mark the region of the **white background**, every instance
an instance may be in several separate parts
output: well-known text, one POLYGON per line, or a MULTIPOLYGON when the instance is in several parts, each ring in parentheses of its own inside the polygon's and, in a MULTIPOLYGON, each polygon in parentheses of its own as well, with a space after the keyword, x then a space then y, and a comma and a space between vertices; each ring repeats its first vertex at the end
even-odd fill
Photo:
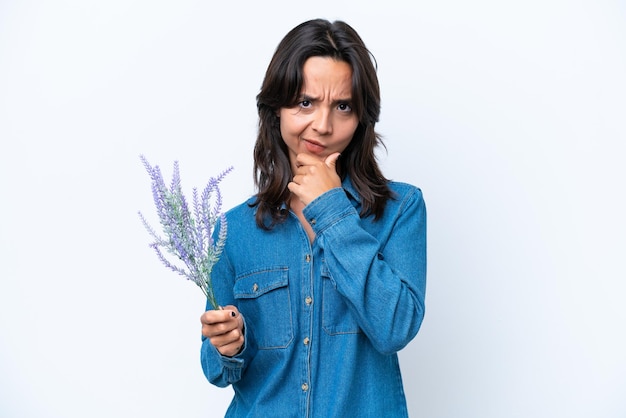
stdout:
POLYGON ((148 239, 136 211, 154 215, 147 176, 137 156, 142 153, 170 175, 173 160, 180 160, 182 180, 188 192, 228 166, 236 167, 222 184, 227 208, 253 193, 251 166, 256 124, 255 97, 273 50, 286 32, 301 21, 316 17, 346 20, 357 29, 378 60, 383 103, 380 128, 389 151, 380 155, 386 176, 422 187, 429 212, 429 263, 426 319, 416 339, 400 355, 411 416, 429 418, 626 417, 625 191, 626 5, 618 0, 442 1, 253 2, 173 1, 0 0, 0 416, 5 417, 222 417, 232 390, 212 387, 203 377, 199 362, 200 334, 199 317, 205 307, 201 290, 162 267, 147 245, 148 239))

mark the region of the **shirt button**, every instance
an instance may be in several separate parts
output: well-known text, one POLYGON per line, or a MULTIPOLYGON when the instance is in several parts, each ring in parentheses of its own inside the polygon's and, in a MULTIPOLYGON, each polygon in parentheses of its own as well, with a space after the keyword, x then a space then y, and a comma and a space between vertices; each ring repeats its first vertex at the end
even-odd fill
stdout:
POLYGON ((307 337, 305 337, 303 341, 304 345, 308 345, 310 341, 311 340, 307 337))
POLYGON ((254 283, 252 288, 253 292, 257 292, 259 287, 257 283, 254 283))
POLYGON ((314 218, 313 218, 310 220, 310 224, 313 225, 317 224, 316 223, 316 219, 314 218))
POLYGON ((311 305, 312 301, 313 301, 311 297, 309 296, 308 295, 305 299, 306 306, 307 305, 311 305))
POLYGON ((308 385, 307 383, 303 383, 301 387, 303 391, 308 391, 309 386, 308 385))
POLYGON ((305 259, 307 263, 310 262, 311 258, 311 257, 308 253, 305 257, 305 259))

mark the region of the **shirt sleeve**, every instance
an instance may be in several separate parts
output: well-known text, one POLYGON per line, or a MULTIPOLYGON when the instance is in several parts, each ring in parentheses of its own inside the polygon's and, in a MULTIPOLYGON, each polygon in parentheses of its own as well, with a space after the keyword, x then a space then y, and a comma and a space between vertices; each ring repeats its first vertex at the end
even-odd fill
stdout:
POLYGON ((246 366, 254 355, 256 351, 254 340, 250 334, 248 327, 245 324, 245 316, 244 319, 244 348, 240 353, 232 357, 223 356, 219 352, 210 342, 208 338, 202 336, 201 357, 201 362, 203 371, 207 379, 213 384, 219 387, 225 387, 241 380, 246 366))
POLYGON ((421 325, 425 312, 426 261, 426 210, 420 189, 410 186, 397 197, 398 201, 388 204, 380 221, 388 231, 379 235, 385 241, 380 241, 362 227, 362 220, 342 188, 333 189, 322 195, 305 207, 304 214, 314 230, 333 284, 361 328, 376 349, 383 354, 395 353, 404 347, 415 337, 421 325))
MULTIPOLYGON (((242 315, 244 322, 244 348, 240 353, 232 357, 223 356, 211 343, 209 339, 202 335, 201 358, 201 363, 203 371, 208 381, 219 387, 225 387, 241 380, 247 366, 256 354, 257 350, 252 328, 246 322, 246 317, 242 315)), ((226 249, 211 271, 212 279, 212 285, 217 302, 222 306, 236 305, 233 293, 234 275, 226 249)), ((208 302, 205 309, 213 309, 208 302)), ((215 228, 216 234, 220 227, 219 223, 215 228)))

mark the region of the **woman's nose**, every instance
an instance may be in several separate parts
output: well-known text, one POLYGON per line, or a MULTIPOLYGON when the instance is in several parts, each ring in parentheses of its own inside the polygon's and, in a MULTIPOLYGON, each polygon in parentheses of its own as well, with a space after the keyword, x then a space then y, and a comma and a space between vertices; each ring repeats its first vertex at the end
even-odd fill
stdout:
POLYGON ((330 110, 321 109, 315 113, 314 118, 312 125, 312 128, 321 135, 327 135, 332 133, 332 116, 330 110))

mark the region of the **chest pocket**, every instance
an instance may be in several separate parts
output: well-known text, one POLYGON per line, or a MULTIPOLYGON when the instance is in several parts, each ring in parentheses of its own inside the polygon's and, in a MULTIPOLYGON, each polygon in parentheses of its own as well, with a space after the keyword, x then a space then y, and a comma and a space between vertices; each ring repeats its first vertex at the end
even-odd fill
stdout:
POLYGON ((288 347, 293 338, 293 330, 288 281, 288 267, 276 267, 268 269, 250 271, 237 277, 234 287, 234 295, 238 302, 238 308, 251 328, 256 342, 259 349, 271 349, 288 347))
POLYGON ((339 293, 328 269, 325 262, 323 260, 321 269, 322 285, 322 326, 324 331, 330 335, 353 334, 362 332, 356 321, 343 298, 339 293))

